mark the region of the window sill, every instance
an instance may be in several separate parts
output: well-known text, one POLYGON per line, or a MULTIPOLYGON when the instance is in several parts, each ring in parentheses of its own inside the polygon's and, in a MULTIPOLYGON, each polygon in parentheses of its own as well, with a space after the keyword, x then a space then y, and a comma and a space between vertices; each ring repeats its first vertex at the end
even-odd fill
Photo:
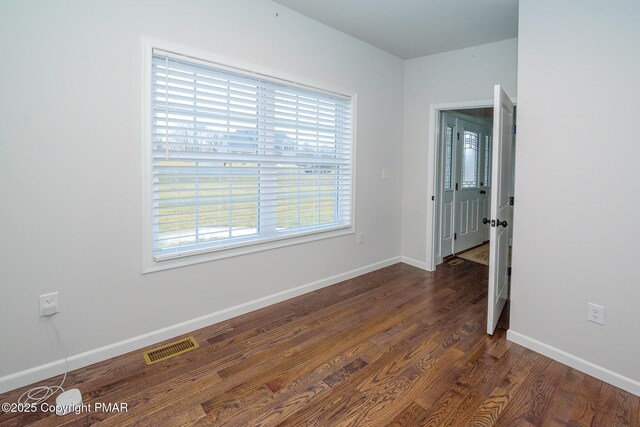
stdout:
POLYGON ((353 234, 354 230, 353 226, 347 226, 342 228, 327 230, 319 230, 307 233, 302 235, 277 237, 267 241, 252 243, 247 243, 230 247, 216 247, 200 252, 187 254, 171 258, 155 261, 152 257, 148 260, 142 272, 144 274, 191 265, 206 262, 265 251, 290 246, 321 240, 353 234))

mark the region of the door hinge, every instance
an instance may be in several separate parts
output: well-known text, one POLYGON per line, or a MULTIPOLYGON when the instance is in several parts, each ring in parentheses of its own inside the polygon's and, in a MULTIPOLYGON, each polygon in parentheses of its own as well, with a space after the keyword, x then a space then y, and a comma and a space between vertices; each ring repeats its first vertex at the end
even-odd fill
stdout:
POLYGON ((513 131, 512 131, 515 136, 516 132, 516 126, 514 123, 513 127, 513 131))
POLYGON ((512 195, 509 200, 509 203, 512 207, 514 204, 514 198, 512 195))
POLYGON ((455 185, 455 189, 457 192, 458 188, 458 183, 456 183, 455 185))
POLYGON ((459 142, 460 138, 460 134, 458 131, 457 135, 457 139, 459 142))
POLYGON ((454 240, 457 240, 457 233, 454 233, 454 240))
POLYGON ((512 267, 508 267, 507 270, 507 275, 510 276, 511 276, 512 269, 510 268, 512 267))
POLYGON ((435 201, 435 196, 432 196, 431 199, 433 201, 435 201))

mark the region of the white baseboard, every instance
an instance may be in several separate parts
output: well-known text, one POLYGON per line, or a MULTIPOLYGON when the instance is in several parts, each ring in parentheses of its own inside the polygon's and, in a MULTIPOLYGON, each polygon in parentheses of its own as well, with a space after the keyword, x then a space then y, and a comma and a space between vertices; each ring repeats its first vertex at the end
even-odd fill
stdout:
POLYGON ((506 332, 508 340, 523 346, 548 357, 592 376, 620 388, 636 395, 640 397, 640 382, 634 380, 571 354, 542 342, 510 329, 506 332))
POLYGON ((425 262, 422 262, 412 258, 404 256, 400 256, 400 262, 406 263, 407 264, 421 269, 427 271, 429 271, 425 262))
MULTIPOLYGON (((73 355, 68 358, 69 370, 74 370, 130 352, 211 325, 318 289, 338 283, 402 261, 398 256, 300 286, 251 301, 145 334, 82 353, 73 355)), ((15 373, 0 377, 0 393, 8 391, 64 373, 65 364, 64 359, 52 362, 15 373)))

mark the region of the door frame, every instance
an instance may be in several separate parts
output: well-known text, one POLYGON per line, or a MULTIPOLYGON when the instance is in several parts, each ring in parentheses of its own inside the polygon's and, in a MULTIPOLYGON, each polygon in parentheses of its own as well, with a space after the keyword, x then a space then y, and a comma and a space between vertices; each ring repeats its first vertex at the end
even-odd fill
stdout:
MULTIPOLYGON (((457 110, 494 107, 493 99, 484 100, 429 104, 429 128, 427 146, 427 170, 432 172, 427 174, 427 192, 428 202, 426 216, 426 271, 435 271, 437 265, 442 262, 442 255, 438 253, 440 237, 440 211, 439 207, 442 200, 441 187, 442 164, 441 159, 442 142, 440 137, 441 133, 441 113, 448 110, 457 110)), ((516 106, 516 98, 511 98, 512 103, 516 106)))

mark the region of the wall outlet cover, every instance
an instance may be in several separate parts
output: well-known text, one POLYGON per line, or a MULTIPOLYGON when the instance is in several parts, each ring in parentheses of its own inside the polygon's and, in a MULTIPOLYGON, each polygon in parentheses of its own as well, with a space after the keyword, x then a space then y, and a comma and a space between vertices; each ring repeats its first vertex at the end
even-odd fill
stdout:
POLYGON ((605 312, 605 307, 597 304, 592 303, 588 303, 587 320, 604 326, 605 318, 604 319, 605 312))
POLYGON ((59 295, 57 291, 52 293, 44 294, 39 296, 39 312, 40 316, 49 316, 59 312, 59 295))

